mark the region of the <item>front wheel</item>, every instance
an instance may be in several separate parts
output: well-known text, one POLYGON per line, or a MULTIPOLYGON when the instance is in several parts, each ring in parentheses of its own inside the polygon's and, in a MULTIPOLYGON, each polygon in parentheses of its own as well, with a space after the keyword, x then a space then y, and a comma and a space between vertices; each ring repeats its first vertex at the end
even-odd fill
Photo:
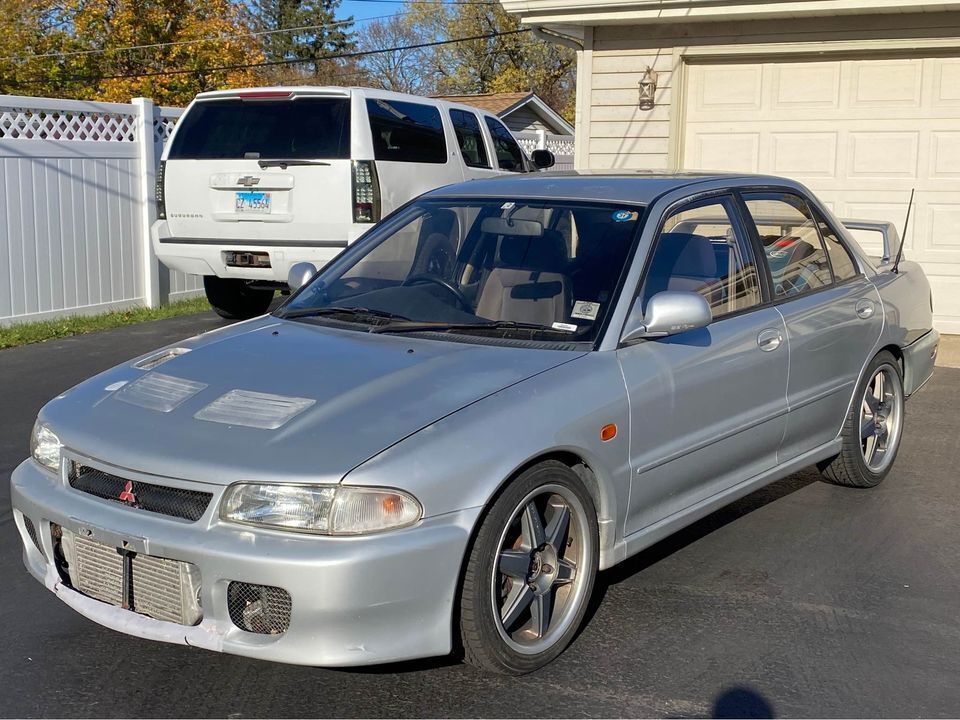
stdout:
POLYGON ((888 473, 898 452, 904 424, 904 395, 902 373, 899 364, 891 353, 883 351, 874 358, 865 372, 841 433, 843 443, 841 451, 837 456, 820 464, 819 468, 825 479, 836 484, 854 487, 872 487, 878 485, 888 473))
POLYGON ((232 278, 222 278, 215 276, 204 276, 204 287, 206 296, 213 310, 219 315, 227 319, 247 319, 266 313, 274 297, 274 291, 269 289, 260 289, 252 287, 247 280, 232 278))
POLYGON ((473 665, 499 673, 519 675, 536 670, 556 658, 572 640, 585 615, 594 584, 599 559, 598 526, 593 500, 577 475, 568 466, 556 461, 545 461, 526 470, 513 481, 491 507, 479 529, 465 568, 461 595, 460 630, 466 660, 473 665))

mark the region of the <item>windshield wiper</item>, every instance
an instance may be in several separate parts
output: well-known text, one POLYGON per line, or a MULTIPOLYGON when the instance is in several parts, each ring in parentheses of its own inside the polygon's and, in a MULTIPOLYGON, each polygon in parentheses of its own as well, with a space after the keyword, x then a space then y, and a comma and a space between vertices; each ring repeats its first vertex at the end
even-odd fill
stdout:
POLYGON ((491 322, 471 323, 419 322, 411 322, 391 323, 373 328, 370 333, 397 333, 431 331, 437 332, 458 331, 493 330, 526 330, 543 331, 553 333, 570 334, 565 331, 555 329, 544 325, 511 321, 489 321, 491 322))
POLYGON ((330 166, 329 162, 299 159, 262 159, 257 162, 261 169, 266 169, 270 167, 279 167, 284 170, 289 166, 330 166))
POLYGON ((362 307, 348 306, 341 307, 335 306, 327 306, 327 307, 295 309, 283 312, 278 316, 284 319, 289 319, 309 317, 324 317, 337 315, 360 318, 375 319, 382 319, 390 321, 408 321, 409 319, 403 316, 384 311, 362 307))

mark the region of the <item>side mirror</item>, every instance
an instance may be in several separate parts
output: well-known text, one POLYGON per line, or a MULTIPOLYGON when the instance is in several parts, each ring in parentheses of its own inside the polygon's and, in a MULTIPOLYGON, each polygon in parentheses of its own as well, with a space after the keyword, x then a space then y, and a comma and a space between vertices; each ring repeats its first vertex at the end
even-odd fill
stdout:
POLYGON ((647 301, 646 313, 642 312, 642 298, 637 298, 631 311, 620 344, 627 344, 645 338, 664 337, 708 326, 712 319, 710 306, 704 297, 694 292, 664 291, 656 294, 647 301))
POLYGON ((294 292, 310 281, 317 271, 317 269, 312 263, 306 262, 299 262, 292 265, 288 271, 287 282, 291 292, 294 292))
POLYGON ((534 165, 539 169, 546 169, 555 165, 555 156, 551 151, 544 149, 537 149, 532 151, 531 155, 531 159, 534 165))

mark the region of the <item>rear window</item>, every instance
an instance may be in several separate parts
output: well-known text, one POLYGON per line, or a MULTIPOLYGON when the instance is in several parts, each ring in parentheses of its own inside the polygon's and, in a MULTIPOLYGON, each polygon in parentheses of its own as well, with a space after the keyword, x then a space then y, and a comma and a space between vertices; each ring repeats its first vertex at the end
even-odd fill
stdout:
POLYGON ((195 104, 180 122, 168 158, 177 159, 348 159, 350 155, 350 104, 348 98, 300 98, 286 101, 243 100, 239 99, 202 101, 195 104))
POLYGON ((398 101, 367 99, 367 106, 376 160, 421 163, 446 163, 447 151, 440 112, 435 106, 398 101))

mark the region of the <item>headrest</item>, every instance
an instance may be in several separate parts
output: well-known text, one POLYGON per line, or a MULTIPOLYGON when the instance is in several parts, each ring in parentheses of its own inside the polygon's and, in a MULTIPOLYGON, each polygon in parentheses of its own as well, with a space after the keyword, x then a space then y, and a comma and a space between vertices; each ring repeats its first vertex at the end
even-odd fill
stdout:
POLYGON ((501 264, 506 267, 540 270, 546 272, 560 272, 564 270, 567 263, 566 245, 562 234, 555 230, 544 230, 543 235, 539 237, 504 235, 501 241, 499 256, 501 264))
POLYGON ((716 254, 710 241, 702 236, 684 233, 663 233, 660 239, 660 244, 657 249, 657 255, 663 253, 664 263, 670 260, 668 272, 673 275, 700 278, 713 278, 717 276, 716 254))

